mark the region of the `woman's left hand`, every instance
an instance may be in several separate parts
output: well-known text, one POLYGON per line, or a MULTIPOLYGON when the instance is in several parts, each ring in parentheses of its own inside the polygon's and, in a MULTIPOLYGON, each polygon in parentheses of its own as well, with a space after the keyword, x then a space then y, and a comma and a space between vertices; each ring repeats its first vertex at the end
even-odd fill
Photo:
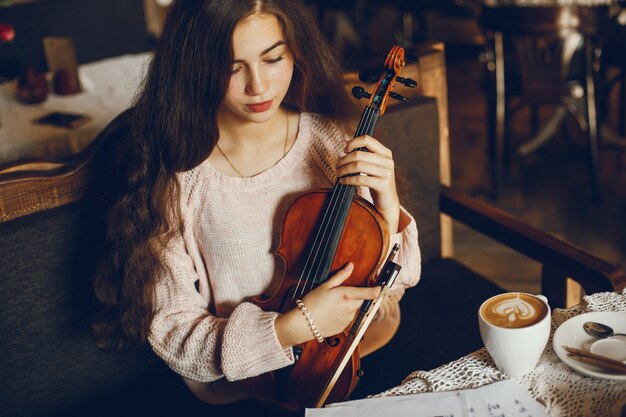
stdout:
POLYGON ((378 210, 387 221, 392 234, 397 233, 398 229, 400 213, 400 205, 396 187, 394 162, 391 150, 387 148, 374 138, 367 135, 352 139, 345 148, 347 155, 339 159, 337 173, 342 184, 368 187, 371 191, 374 204, 378 210), (369 152, 357 151, 352 150, 366 146, 369 152), (344 176, 355 173, 360 173, 365 175, 344 176))

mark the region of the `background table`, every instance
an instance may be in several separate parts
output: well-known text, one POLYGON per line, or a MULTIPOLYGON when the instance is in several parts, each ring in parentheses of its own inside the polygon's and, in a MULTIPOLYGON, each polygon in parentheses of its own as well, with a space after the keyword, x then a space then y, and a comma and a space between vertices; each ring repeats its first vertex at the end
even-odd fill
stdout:
POLYGON ((80 66, 79 71, 83 92, 75 95, 61 96, 50 94, 47 100, 40 104, 34 105, 22 104, 15 99, 16 81, 0 85, 0 163, 28 158, 57 158, 73 154, 81 150, 92 141, 101 130, 119 113, 130 106, 150 60, 150 52, 132 55, 125 55, 80 66), (87 114, 92 120, 79 128, 70 130, 64 128, 34 124, 33 120, 53 111, 87 114))
MULTIPOLYGON (((597 311, 615 311, 626 312, 626 289, 619 293, 599 293, 584 297, 582 303, 568 309, 554 309, 552 316, 552 326, 550 339, 535 370, 528 375, 512 378, 529 390, 533 398, 545 406, 549 416, 556 417, 587 416, 592 417, 613 416, 617 417, 624 416, 626 412, 626 381, 618 381, 590 378, 574 371, 557 357, 552 346, 552 338, 557 327, 570 318, 583 313, 597 311)), ((426 392, 456 390, 473 388, 510 378, 497 370, 488 352, 483 348, 457 360, 431 371, 416 371, 409 375, 402 384, 375 396, 375 397, 412 394, 426 392)))

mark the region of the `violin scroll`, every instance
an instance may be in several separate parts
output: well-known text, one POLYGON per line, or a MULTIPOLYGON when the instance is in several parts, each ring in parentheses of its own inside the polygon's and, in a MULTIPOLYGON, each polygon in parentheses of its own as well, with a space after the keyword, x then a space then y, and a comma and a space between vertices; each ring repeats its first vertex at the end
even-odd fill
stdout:
POLYGON ((417 87, 417 82, 413 79, 397 76, 405 64, 404 55, 404 49, 396 45, 392 48, 385 61, 383 73, 378 78, 367 71, 362 71, 359 75, 359 79, 363 82, 371 82, 378 81, 372 94, 366 92, 363 87, 357 86, 352 89, 353 96, 359 99, 364 98, 371 99, 367 106, 374 109, 381 115, 385 113, 388 97, 407 103, 409 99, 399 94, 391 92, 397 82, 410 88, 417 87))

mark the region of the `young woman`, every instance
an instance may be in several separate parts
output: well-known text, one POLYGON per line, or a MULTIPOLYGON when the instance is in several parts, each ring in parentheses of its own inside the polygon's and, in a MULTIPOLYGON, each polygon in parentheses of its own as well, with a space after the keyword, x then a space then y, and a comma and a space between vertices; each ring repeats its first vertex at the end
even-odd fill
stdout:
MULTIPOLYGON (((403 268, 392 292, 366 335, 360 351, 365 355, 390 341, 400 322, 398 302, 405 288, 416 284, 420 273, 420 259, 415 221, 400 207, 394 179, 394 166, 391 151, 369 135, 351 139, 350 130, 355 128, 353 105, 345 92, 338 63, 326 45, 305 5, 293 0, 175 0, 136 106, 131 139, 116 146, 115 166, 104 205, 107 214, 106 245, 95 278, 96 293, 104 309, 95 329, 102 342, 110 346, 121 346, 125 341, 146 342, 180 376, 198 398, 209 403, 229 403, 248 397, 237 381, 289 365, 294 361, 291 347, 317 337, 297 305, 284 314, 265 312, 249 301, 252 296, 273 294, 283 275, 283 264, 275 254, 284 213, 299 194, 317 188, 332 187, 337 178, 357 171, 368 175, 343 177, 340 182, 358 186, 362 195, 371 200, 389 224, 393 241, 402 244, 398 259, 403 268), (365 146, 371 153, 350 151, 365 146)), ((322 338, 342 332, 353 319, 363 300, 376 298, 379 288, 339 286, 353 271, 350 263, 302 299, 322 338)))

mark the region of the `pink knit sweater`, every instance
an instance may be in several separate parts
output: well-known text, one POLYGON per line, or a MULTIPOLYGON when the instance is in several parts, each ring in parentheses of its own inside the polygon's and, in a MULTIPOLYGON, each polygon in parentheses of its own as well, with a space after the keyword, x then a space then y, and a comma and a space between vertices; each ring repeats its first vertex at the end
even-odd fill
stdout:
MULTIPOLYGON (((293 360, 291 349, 282 349, 275 332, 274 321, 279 313, 265 312, 246 300, 260 294, 271 295, 280 283, 283 271, 283 264, 274 253, 277 248, 281 222, 286 211, 295 198, 302 193, 313 189, 333 186, 336 180, 335 167, 347 139, 335 126, 319 116, 305 113, 300 116, 299 129, 295 143, 285 157, 269 169, 251 178, 229 177, 217 171, 206 161, 190 171, 180 174, 182 211, 185 233, 173 240, 165 256, 166 274, 159 279, 156 292, 156 313, 150 329, 149 340, 155 352, 176 372, 190 380, 206 383, 225 378, 232 381, 254 376, 289 365, 293 360)), ((420 275, 420 258, 415 221, 403 210, 403 215, 410 217, 410 224, 391 238, 402 245, 397 259, 403 268, 396 282, 391 302, 397 302, 405 288, 416 284, 420 275)), ((368 190, 361 188, 360 193, 371 201, 368 190)))

